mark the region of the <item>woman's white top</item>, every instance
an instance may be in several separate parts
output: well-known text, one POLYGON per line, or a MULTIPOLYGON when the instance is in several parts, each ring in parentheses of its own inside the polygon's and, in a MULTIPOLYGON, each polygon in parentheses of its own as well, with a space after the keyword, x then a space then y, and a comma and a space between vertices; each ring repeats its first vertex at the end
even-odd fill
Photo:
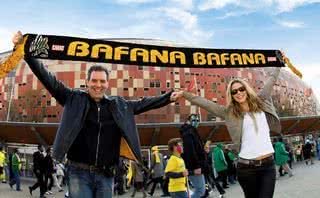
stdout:
POLYGON ((270 135, 270 130, 267 121, 266 116, 264 112, 260 112, 256 113, 252 113, 255 118, 256 124, 256 128, 253 118, 247 112, 244 116, 242 132, 242 136, 241 149, 239 155, 240 158, 247 159, 253 159, 267 154, 274 153, 274 151, 271 140, 270 135))

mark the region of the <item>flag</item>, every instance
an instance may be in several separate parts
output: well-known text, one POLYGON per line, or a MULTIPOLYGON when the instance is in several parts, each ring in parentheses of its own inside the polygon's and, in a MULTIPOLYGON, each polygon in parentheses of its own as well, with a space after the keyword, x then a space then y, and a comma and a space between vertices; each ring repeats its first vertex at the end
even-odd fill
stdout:
POLYGON ((187 88, 187 91, 190 92, 195 88, 195 79, 192 79, 189 84, 187 88))

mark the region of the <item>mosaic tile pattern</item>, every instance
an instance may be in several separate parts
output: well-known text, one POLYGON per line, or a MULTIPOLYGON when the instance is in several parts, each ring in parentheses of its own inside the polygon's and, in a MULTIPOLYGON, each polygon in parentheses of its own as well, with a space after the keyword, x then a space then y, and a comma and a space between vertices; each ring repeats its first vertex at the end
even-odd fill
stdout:
MULTIPOLYGON (((170 68, 108 64, 101 64, 106 66, 110 71, 110 77, 108 94, 122 96, 127 99, 138 99, 144 96, 152 96, 162 94, 173 88, 185 88, 195 78, 198 94, 219 104, 226 105, 226 87, 229 81, 235 78, 244 78, 258 91, 262 87, 269 74, 273 68, 258 68, 250 69, 246 68, 224 69, 182 68, 170 68)), ((10 73, 6 78, 0 79, 0 120, 23 121, 50 122, 58 122, 62 113, 62 108, 50 95, 32 73, 26 63, 22 61, 14 72, 10 73), (10 109, 8 117, 8 107, 10 109)), ((282 69, 280 76, 274 88, 272 96, 280 116, 316 115, 319 107, 317 99, 310 88, 300 79, 285 69, 282 69)), ((153 110, 136 117, 137 122, 144 123, 183 122, 189 113, 195 113, 200 112, 203 121, 210 120, 219 120, 219 119, 184 100, 179 101, 158 110, 153 110)), ((44 60, 46 67, 53 73, 66 85, 72 88, 76 88, 85 89, 86 72, 93 63, 55 60, 44 60)), ((0 54, 0 60, 5 58, 6 54, 0 54)))

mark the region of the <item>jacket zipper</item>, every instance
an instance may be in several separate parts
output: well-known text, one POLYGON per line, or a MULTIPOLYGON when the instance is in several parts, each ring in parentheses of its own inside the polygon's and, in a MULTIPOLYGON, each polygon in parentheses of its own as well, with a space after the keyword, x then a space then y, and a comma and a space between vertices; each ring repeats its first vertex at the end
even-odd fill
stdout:
POLYGON ((100 114, 100 108, 99 104, 97 104, 98 110, 98 121, 97 119, 99 126, 97 141, 96 154, 95 166, 99 165, 98 164, 99 147, 100 143, 100 137, 101 129, 100 114))

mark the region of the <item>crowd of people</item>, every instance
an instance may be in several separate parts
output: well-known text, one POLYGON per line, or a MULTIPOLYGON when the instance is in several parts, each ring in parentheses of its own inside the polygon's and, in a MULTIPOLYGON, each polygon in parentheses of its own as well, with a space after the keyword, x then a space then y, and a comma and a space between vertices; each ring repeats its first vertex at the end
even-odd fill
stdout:
MULTIPOLYGON (((181 128, 181 138, 176 138, 169 141, 168 148, 162 147, 161 151, 158 146, 152 146, 151 151, 150 164, 145 156, 143 165, 127 159, 121 158, 115 172, 114 189, 114 194, 121 195, 131 192, 130 197, 135 197, 137 192, 142 192, 143 197, 153 197, 158 185, 161 192, 161 197, 170 197, 172 192, 176 189, 183 189, 187 194, 192 192, 194 197, 209 197, 211 191, 215 191, 220 197, 224 196, 229 186, 237 183, 237 178, 236 167, 238 154, 232 149, 233 145, 228 144, 224 145, 220 143, 216 144, 212 144, 208 140, 205 144, 198 135, 197 128, 199 117, 197 114, 192 114, 181 128), (175 180, 171 181, 171 189, 169 184, 170 178, 178 178, 173 172, 179 172, 175 168, 178 164, 183 162, 187 172, 180 171, 188 184, 183 188, 175 187, 175 180), (199 167, 203 173, 201 174, 193 172, 199 167), (196 177, 201 179, 190 179, 196 177), (169 166, 167 165, 170 158, 169 166)), ((37 180, 34 185, 27 187, 31 195, 38 187, 41 196, 53 194, 52 189, 56 187, 56 192, 61 192, 65 190, 67 182, 65 177, 67 162, 63 163, 59 163, 54 161, 51 156, 51 148, 45 149, 43 145, 38 145, 38 149, 33 155, 33 170, 34 176, 37 180)), ((319 155, 320 138, 316 141, 312 141, 307 138, 304 144, 300 143, 293 146, 279 137, 273 142, 275 163, 278 167, 278 177, 287 175, 293 176, 292 169, 292 163, 302 161, 308 165, 312 165, 314 157, 320 160, 319 155)), ((0 178, 2 183, 8 183, 11 188, 16 187, 15 190, 21 191, 20 177, 21 163, 18 150, 14 149, 11 155, 7 155, 1 145, 0 148, 0 178), (5 172, 9 172, 8 178, 5 172)), ((69 196, 66 189, 65 197, 69 196)))
MULTIPOLYGON (((44 152, 44 147, 41 145, 38 146, 38 151, 33 154, 33 169, 34 177, 38 180, 33 186, 29 186, 29 191, 31 195, 33 191, 39 187, 40 189, 40 195, 42 196, 45 194, 52 194, 51 188, 55 185, 59 190, 59 192, 63 191, 62 183, 63 185, 65 171, 64 164, 54 162, 51 156, 51 148, 47 148, 46 152, 44 152)), ((8 183, 11 189, 15 186, 15 191, 22 191, 21 186, 21 175, 23 162, 20 158, 19 150, 16 148, 13 149, 13 152, 7 155, 4 150, 2 145, 0 148, 0 176, 3 183, 8 183)))

